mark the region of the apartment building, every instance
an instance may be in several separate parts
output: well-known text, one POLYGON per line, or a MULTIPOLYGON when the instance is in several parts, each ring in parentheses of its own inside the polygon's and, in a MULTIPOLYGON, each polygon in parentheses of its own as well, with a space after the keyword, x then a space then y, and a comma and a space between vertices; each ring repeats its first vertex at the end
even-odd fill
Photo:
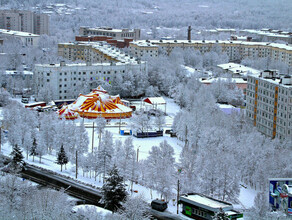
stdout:
POLYGON ((49 16, 47 14, 35 13, 34 14, 34 23, 33 21, 34 27, 34 33, 40 35, 46 34, 49 35, 49 16))
POLYGON ((130 54, 136 57, 142 58, 149 57, 156 57, 158 56, 159 46, 161 45, 154 44, 148 41, 148 40, 146 41, 140 41, 130 42, 130 54))
POLYGON ((98 27, 94 28, 86 27, 80 27, 80 29, 79 34, 82 36, 90 36, 94 35, 101 36, 105 36, 112 37, 112 39, 117 40, 123 40, 129 38, 133 39, 134 40, 139 40, 140 38, 140 29, 116 29, 109 27, 98 27))
POLYGON ((266 135, 272 138, 276 137, 280 139, 288 139, 292 140, 292 76, 285 76, 279 77, 275 71, 267 70, 268 71, 261 72, 260 75, 249 75, 247 79, 248 86, 247 84, 246 112, 247 116, 257 128, 261 132, 266 135))
POLYGON ((208 52, 215 46, 219 48, 229 56, 230 61, 240 60, 247 57, 250 58, 259 58, 269 57, 272 59, 281 61, 291 66, 292 64, 292 46, 286 44, 259 42, 233 41, 206 40, 205 40, 142 40, 138 41, 130 42, 130 53, 134 56, 141 58, 146 54, 153 56, 158 56, 158 50, 159 48, 166 51, 169 55, 174 48, 183 48, 181 49, 191 48, 195 50, 198 50, 202 53, 208 52))
POLYGON ((146 74, 148 70, 146 62, 108 63, 99 63, 91 64, 87 63, 67 64, 64 61, 59 64, 41 64, 35 65, 34 71, 34 75, 35 79, 37 99, 41 98, 42 94, 40 93, 44 90, 51 91, 53 99, 61 99, 76 98, 80 92, 80 88, 85 88, 92 89, 98 87, 98 80, 105 80, 110 83, 115 79, 115 75, 119 74, 123 75, 127 72, 131 71, 134 73, 141 72, 146 74))
POLYGON ((0 10, 0 28, 10 30, 26 32, 37 34, 49 34, 49 16, 46 14, 35 13, 30 11, 22 10, 0 10))
POLYGON ((23 46, 34 46, 34 47, 38 46, 39 38, 40 36, 38 35, 26 32, 14 31, 4 29, 0 29, 0 38, 3 38, 3 42, 4 41, 12 39, 17 39, 20 41, 21 41, 23 46))
POLYGON ((280 31, 281 30, 264 29, 260 30, 248 29, 243 29, 245 30, 240 30, 239 33, 240 35, 244 35, 252 37, 256 40, 254 41, 265 41, 272 42, 279 41, 283 41, 289 44, 292 44, 292 32, 280 31))
POLYGON ((58 44, 58 55, 73 61, 80 60, 93 63, 116 62, 124 62, 124 63, 128 62, 132 63, 137 61, 137 59, 128 55, 124 53, 119 49, 108 44, 103 42, 77 42, 75 43, 62 43, 58 44))

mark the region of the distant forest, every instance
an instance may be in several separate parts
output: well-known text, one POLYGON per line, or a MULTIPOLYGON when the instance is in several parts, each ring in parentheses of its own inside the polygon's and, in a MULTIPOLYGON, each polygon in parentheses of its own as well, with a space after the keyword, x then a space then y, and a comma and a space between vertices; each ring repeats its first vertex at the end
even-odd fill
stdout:
POLYGON ((191 25, 193 29, 193 34, 200 30, 218 28, 253 29, 270 28, 291 31, 292 9, 292 4, 291 0, 222 0, 124 0, 62 0, 0 0, 1 8, 8 8, 27 9, 39 11, 45 11, 45 6, 51 4, 62 3, 68 6, 70 13, 55 13, 51 14, 51 35, 55 35, 61 40, 73 40, 75 35, 79 32, 79 26, 109 26, 117 28, 142 28, 142 38, 166 36, 173 33, 178 38, 186 38, 187 26, 191 25), (151 34, 153 36, 147 36, 147 32, 151 34))

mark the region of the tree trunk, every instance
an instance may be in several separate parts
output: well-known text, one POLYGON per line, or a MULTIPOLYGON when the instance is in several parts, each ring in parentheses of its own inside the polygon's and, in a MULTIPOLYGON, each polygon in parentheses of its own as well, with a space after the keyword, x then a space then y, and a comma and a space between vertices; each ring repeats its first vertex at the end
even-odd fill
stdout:
POLYGON ((98 150, 100 150, 101 138, 101 132, 99 132, 99 141, 98 150))
POLYGON ((62 163, 61 165, 61 173, 62 171, 62 163))

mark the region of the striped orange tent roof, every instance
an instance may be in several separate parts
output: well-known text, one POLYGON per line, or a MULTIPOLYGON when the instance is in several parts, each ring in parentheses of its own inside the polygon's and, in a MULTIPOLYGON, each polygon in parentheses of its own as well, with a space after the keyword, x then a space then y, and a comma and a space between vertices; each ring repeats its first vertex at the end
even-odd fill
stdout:
POLYGON ((64 106, 58 111, 59 117, 60 118, 64 118, 68 120, 74 120, 78 118, 78 113, 77 113, 73 111, 66 105, 64 106))
POLYGON ((81 112, 100 113, 115 113, 119 114, 126 113, 131 113, 132 109, 124 105, 121 100, 119 96, 112 96, 108 94, 106 90, 105 90, 100 86, 99 86, 90 93, 86 95, 84 95, 80 94, 76 101, 69 105, 68 106, 72 111, 77 112, 81 115, 81 112))

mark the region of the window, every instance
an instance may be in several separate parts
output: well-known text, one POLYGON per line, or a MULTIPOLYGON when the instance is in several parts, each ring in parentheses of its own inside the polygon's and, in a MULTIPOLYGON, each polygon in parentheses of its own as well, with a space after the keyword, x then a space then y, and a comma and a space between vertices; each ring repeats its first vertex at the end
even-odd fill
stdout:
POLYGON ((47 76, 50 76, 50 73, 47 73, 47 76))
POLYGON ((50 82, 50 79, 47 79, 47 82, 50 82))

